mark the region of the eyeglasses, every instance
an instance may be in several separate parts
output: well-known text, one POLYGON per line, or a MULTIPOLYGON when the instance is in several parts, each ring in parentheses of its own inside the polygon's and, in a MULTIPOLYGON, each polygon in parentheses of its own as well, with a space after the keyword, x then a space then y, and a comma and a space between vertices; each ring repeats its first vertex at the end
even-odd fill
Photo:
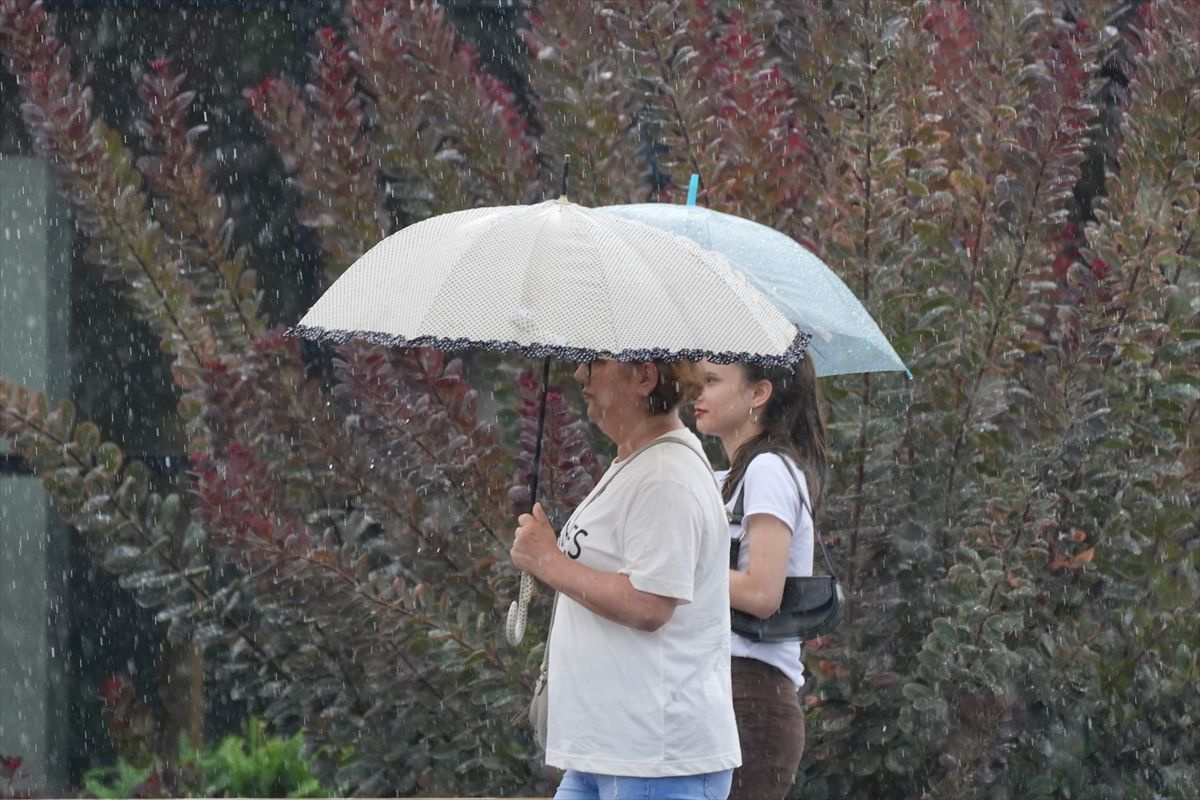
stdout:
POLYGON ((593 369, 595 365, 611 360, 604 358, 598 358, 592 361, 579 362, 579 365, 585 369, 587 377, 590 379, 593 373, 593 369))

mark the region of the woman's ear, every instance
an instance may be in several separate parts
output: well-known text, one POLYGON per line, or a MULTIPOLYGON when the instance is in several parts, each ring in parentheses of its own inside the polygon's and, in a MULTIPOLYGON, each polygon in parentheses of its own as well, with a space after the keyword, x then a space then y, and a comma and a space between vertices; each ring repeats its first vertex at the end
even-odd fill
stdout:
POLYGON ((635 388, 640 395, 647 397, 652 393, 657 386, 658 380, 658 368, 653 362, 618 362, 628 380, 628 384, 635 388))
POLYGON ((757 408, 764 408, 769 402, 773 394, 774 388, 770 380, 765 379, 761 379, 752 386, 752 399, 753 405, 757 408))
POLYGON ((642 390, 647 398, 657 388, 659 380, 659 366, 652 362, 645 362, 637 365, 638 369, 637 375, 639 389, 642 390))

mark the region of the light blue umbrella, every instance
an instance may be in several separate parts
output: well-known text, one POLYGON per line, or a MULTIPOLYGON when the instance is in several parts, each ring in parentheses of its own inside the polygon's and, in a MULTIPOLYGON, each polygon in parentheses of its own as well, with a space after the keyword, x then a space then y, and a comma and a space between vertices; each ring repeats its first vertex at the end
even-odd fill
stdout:
POLYGON ((693 205, 699 177, 693 175, 688 205, 653 203, 608 206, 594 209, 613 214, 686 237, 706 249, 722 254, 803 331, 813 334, 808 350, 813 354, 816 373, 821 376, 866 372, 903 370, 911 379, 911 373, 860 301, 838 276, 818 257, 786 235, 756 222, 693 205))

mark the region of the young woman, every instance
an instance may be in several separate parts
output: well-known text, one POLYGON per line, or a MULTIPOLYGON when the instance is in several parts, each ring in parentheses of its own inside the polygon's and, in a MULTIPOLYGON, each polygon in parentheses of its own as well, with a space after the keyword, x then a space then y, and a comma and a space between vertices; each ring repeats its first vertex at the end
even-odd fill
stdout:
POLYGON ((539 505, 519 519, 511 554, 514 564, 558 591, 549 649, 546 763, 566 770, 555 797, 567 800, 626 797, 657 798, 725 798, 740 757, 730 689, 727 523, 721 498, 698 440, 680 421, 677 406, 699 394, 701 372, 695 363, 625 363, 603 360, 577 368, 589 417, 617 446, 617 459, 557 535, 539 505))
MULTIPOLYGON (((779 609, 786 576, 812 575, 814 538, 814 509, 820 507, 823 477, 827 466, 826 434, 819 389, 810 357, 787 369, 766 370, 747 364, 718 365, 702 361, 706 384, 694 407, 698 431, 720 438, 731 468, 717 473, 726 507, 732 511, 741 498, 742 521, 730 523, 730 537, 740 541, 737 568, 730 571, 730 606, 764 619, 779 609)), ((759 643, 731 632, 732 674, 734 705, 744 764, 734 774, 731 798, 783 798, 792 786, 804 747, 804 717, 797 689, 804 683, 800 642, 759 643)))

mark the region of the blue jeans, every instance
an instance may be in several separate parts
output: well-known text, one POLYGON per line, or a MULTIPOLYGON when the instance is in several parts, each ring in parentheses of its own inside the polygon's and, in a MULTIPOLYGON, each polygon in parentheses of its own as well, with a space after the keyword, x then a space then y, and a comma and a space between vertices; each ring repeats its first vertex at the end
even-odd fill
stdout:
POLYGON ((554 796, 555 800, 623 800, 635 798, 639 800, 726 800, 730 790, 733 770, 729 770, 689 776, 650 778, 611 776, 568 770, 564 775, 554 796))

